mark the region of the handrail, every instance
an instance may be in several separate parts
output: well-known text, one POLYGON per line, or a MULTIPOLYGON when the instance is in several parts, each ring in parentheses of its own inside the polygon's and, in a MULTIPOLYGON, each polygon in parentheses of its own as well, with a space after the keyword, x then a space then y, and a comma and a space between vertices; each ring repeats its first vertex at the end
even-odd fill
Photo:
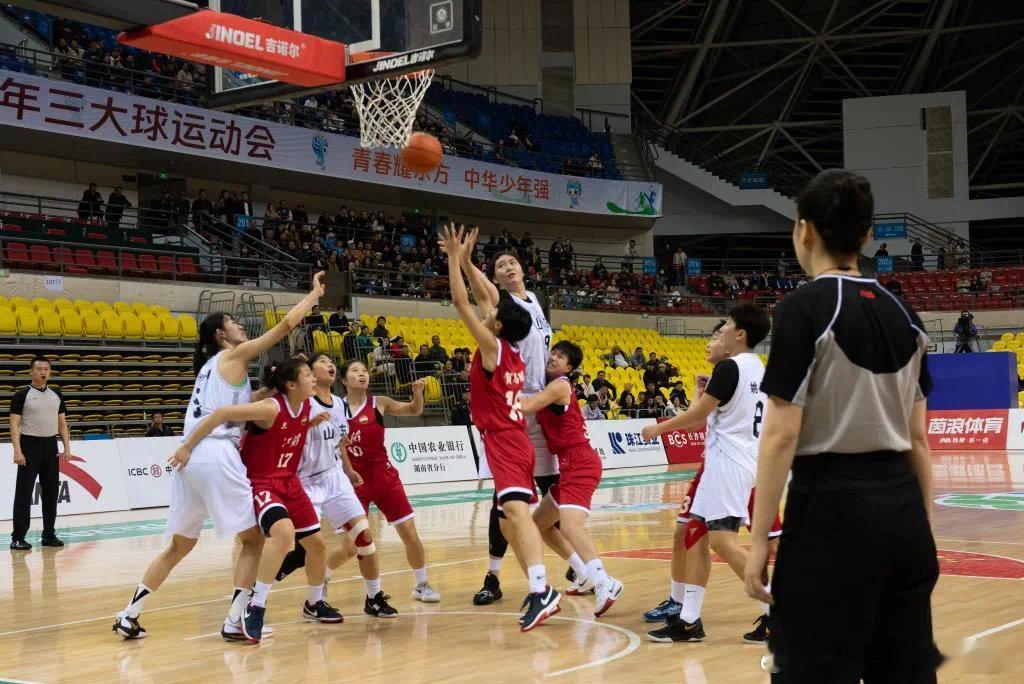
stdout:
POLYGON ((479 92, 488 96, 489 100, 493 95, 493 102, 497 102, 499 96, 512 101, 533 107, 537 113, 543 113, 543 98, 539 97, 531 99, 504 92, 499 90, 494 86, 481 86, 456 79, 448 75, 442 75, 433 81, 448 89, 453 89, 450 84, 457 84, 465 90, 479 92))

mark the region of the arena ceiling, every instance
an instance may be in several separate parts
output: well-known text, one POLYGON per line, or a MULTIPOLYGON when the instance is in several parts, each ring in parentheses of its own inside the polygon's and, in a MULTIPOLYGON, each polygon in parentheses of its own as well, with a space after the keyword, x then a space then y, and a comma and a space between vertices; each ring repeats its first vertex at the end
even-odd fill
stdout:
POLYGON ((971 197, 1016 196, 1024 193, 1024 3, 981 0, 635 0, 631 1, 633 115, 651 127, 653 137, 684 158, 734 182, 742 171, 768 171, 773 188, 792 196, 820 169, 843 166, 842 100, 846 98, 943 91, 966 90, 971 197))

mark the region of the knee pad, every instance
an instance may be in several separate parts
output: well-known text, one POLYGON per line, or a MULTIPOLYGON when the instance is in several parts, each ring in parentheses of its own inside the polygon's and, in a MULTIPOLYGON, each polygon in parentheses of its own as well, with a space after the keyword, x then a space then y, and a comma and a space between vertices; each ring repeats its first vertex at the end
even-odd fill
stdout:
POLYGON ((363 519, 348 529, 348 535, 355 545, 357 556, 361 558, 374 554, 376 550, 369 528, 369 524, 367 520, 363 519))

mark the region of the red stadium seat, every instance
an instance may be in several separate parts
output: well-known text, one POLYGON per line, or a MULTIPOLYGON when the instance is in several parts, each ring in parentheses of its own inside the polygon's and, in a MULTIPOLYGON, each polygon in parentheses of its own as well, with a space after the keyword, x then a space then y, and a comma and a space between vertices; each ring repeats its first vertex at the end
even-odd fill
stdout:
POLYGON ((157 259, 160 272, 168 274, 168 276, 172 276, 175 270, 174 257, 168 254, 162 254, 157 259))
POLYGON ((119 260, 121 271, 126 274, 132 274, 137 272, 140 270, 138 266, 135 253, 129 252, 121 252, 119 260))
POLYGON ((153 275, 158 274, 160 270, 154 255, 151 253, 143 253, 138 255, 137 259, 140 269, 153 275))
POLYGON ((99 268, 105 271, 112 272, 118 272, 118 266, 117 259, 113 251, 106 250, 102 250, 96 253, 96 263, 99 268))
POLYGON ((94 254, 91 250, 81 248, 75 249, 75 261, 78 266, 88 271, 92 271, 97 270, 97 266, 94 254))
POLYGON ((54 263, 48 247, 44 245, 40 245, 36 244, 31 246, 29 251, 33 266, 38 267, 44 267, 52 265, 54 263))
POLYGON ((29 253, 28 247, 23 243, 7 243, 4 249, 4 257, 7 262, 17 265, 30 263, 31 259, 29 253))
POLYGON ((188 277, 198 275, 198 268, 194 259, 190 256, 179 256, 177 259, 177 266, 179 274, 188 277))

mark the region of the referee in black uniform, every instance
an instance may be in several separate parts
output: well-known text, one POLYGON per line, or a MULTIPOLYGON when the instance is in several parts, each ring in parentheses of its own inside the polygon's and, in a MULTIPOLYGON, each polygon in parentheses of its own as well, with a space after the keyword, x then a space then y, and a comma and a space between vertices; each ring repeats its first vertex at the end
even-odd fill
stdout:
POLYGON ((13 509, 13 527, 10 548, 14 550, 29 550, 32 546, 24 539, 30 525, 31 505, 36 478, 40 483, 43 519, 42 545, 58 547, 65 545, 54 532, 59 484, 59 458, 70 459, 70 435, 65 416, 66 409, 61 393, 47 385, 51 372, 50 362, 40 355, 31 361, 31 384, 18 390, 11 401, 10 423, 14 462, 18 467, 13 509), (63 443, 63 454, 58 455, 57 434, 63 443))
POLYGON ((830 169, 817 175, 798 199, 793 241, 800 265, 815 280, 783 299, 775 310, 771 350, 761 389, 769 396, 760 447, 751 547, 745 578, 748 595, 773 604, 769 618, 769 648, 773 656, 772 681, 822 684, 933 683, 942 658, 933 642, 930 596, 939 572, 932 527, 932 479, 925 424, 926 398, 932 387, 926 360, 928 341, 919 318, 873 279, 860 276, 855 264, 872 225, 873 201, 868 180, 851 172, 830 169), (763 585, 768 555, 768 532, 792 467, 782 535, 770 590, 763 585))

